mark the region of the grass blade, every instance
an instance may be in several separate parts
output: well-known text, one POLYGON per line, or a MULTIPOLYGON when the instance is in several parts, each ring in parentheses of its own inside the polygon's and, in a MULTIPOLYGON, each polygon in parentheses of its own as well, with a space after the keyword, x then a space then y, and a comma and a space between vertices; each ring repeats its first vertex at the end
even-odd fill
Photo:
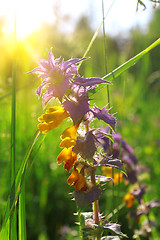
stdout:
POLYGON ((0 233, 0 239, 3 240, 8 240, 9 238, 9 231, 10 225, 9 227, 10 223, 9 218, 7 222, 0 233))
POLYGON ((147 53, 154 48, 160 44, 160 38, 144 50, 138 54, 134 57, 129 60, 114 70, 110 73, 103 77, 103 79, 108 80, 106 81, 111 81, 115 78, 117 77, 122 73, 131 67, 135 64, 147 53))
POLYGON ((29 171, 34 158, 40 147, 45 137, 45 135, 39 134, 41 133, 37 130, 29 147, 22 161, 16 176, 15 179, 14 183, 12 186, 9 197, 7 201, 7 204, 5 214, 4 216, 1 231, 4 228, 9 218, 14 212, 14 210, 16 206, 19 194, 20 194, 22 185, 26 176, 29 171), (14 190, 15 192, 15 196, 14 200, 11 205, 10 203, 10 197, 13 193, 14 190))
MULTIPOLYGON (((160 38, 157 40, 152 44, 144 50, 129 60, 127 61, 123 64, 108 74, 103 77, 101 77, 107 81, 111 81, 119 76, 128 69, 138 62, 144 55, 148 53, 154 48, 160 44, 160 38)), ((99 85, 98 87, 90 91, 90 93, 91 95, 95 93, 104 87, 104 85, 99 85)))
MULTIPOLYGON (((105 16, 104 15, 103 19, 100 24, 98 28, 95 32, 86 50, 84 54, 83 53, 83 58, 86 57, 89 51, 95 40, 96 39, 99 32, 102 26, 104 21, 109 13, 109 12, 111 9, 115 1, 116 0, 114 0, 111 5, 105 16)), ((82 63, 81 61, 78 67, 78 69, 79 69, 82 63)))
POLYGON ((21 192, 19 196, 19 205, 18 214, 19 230, 18 228, 19 232, 19 240, 24 240, 28 239, 26 237, 26 220, 25 205, 25 183, 23 183, 21 190, 21 192))
MULTIPOLYGON (((13 190, 11 195, 10 196, 10 207, 13 203, 15 198, 15 186, 14 182, 15 176, 15 153, 16 137, 15 139, 16 131, 16 49, 17 45, 16 40, 16 16, 15 14, 14 31, 14 59, 12 73, 12 98, 11 117, 11 159, 10 174, 11 178, 10 179, 10 184, 13 190)), ((17 213, 16 208, 13 214, 10 218, 10 239, 13 240, 17 239, 17 213)))

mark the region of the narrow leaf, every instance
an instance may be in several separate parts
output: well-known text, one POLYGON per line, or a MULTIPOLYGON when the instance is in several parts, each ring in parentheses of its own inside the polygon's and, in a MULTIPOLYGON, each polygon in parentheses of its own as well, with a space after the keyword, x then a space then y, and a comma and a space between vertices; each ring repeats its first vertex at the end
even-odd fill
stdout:
POLYGON ((13 213, 16 205, 17 203, 18 197, 21 191, 21 188, 24 180, 30 168, 34 158, 35 154, 39 149, 44 139, 45 135, 41 135, 39 131, 37 130, 35 135, 26 153, 24 158, 21 163, 20 167, 16 175, 15 180, 11 188, 10 193, 8 198, 7 203, 5 214, 3 219, 2 228, 2 230, 5 226, 9 218, 13 213), (12 202, 12 204, 10 204, 10 197, 13 193, 13 190, 15 193, 15 197, 12 202), (35 149, 36 149, 34 153, 32 153, 34 148, 35 149))
MULTIPOLYGON (((104 79, 107 81, 111 81, 118 77, 121 74, 138 62, 146 53, 148 53, 154 48, 160 44, 160 37, 159 39, 155 41, 155 42, 138 54, 129 60, 124 63, 120 66, 108 74, 101 78, 104 79)), ((104 87, 106 85, 102 84, 104 85, 99 85, 98 87, 94 89, 89 91, 90 95, 92 95, 104 87)), ((106 83, 107 85, 107 82, 106 83)))

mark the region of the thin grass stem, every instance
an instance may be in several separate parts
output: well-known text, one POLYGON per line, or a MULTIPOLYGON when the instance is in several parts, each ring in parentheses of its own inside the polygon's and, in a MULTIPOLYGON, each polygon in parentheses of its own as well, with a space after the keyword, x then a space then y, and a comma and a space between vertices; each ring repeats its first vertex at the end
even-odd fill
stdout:
POLYGON ((21 192, 19 196, 19 202, 18 217, 19 226, 18 231, 19 240, 25 240, 27 239, 26 234, 26 219, 25 204, 25 184, 24 182, 21 188, 21 192))
POLYGON ((79 224, 79 239, 82 240, 83 240, 83 224, 81 216, 81 210, 77 205, 77 212, 79 224))
MULTIPOLYGON (((14 188, 13 189, 11 196, 10 194, 10 205, 11 207, 13 203, 15 198, 15 187, 14 182, 15 178, 15 174, 16 168, 15 170, 16 164, 15 160, 16 148, 16 64, 17 66, 16 57, 17 46, 16 35, 16 15, 15 13, 14 30, 14 58, 12 70, 12 97, 11 116, 11 156, 10 175, 10 186, 14 188)), ((11 217, 10 218, 10 240, 16 240, 17 238, 17 215, 16 206, 11 217)))
MULTIPOLYGON (((86 50, 84 54, 83 53, 83 58, 86 57, 89 51, 98 35, 99 32, 102 26, 104 20, 105 20, 109 13, 115 1, 116 0, 114 0, 110 6, 110 7, 107 12, 100 24, 96 31, 95 32, 86 50)), ((82 63, 81 61, 78 67, 78 69, 79 69, 82 63)))

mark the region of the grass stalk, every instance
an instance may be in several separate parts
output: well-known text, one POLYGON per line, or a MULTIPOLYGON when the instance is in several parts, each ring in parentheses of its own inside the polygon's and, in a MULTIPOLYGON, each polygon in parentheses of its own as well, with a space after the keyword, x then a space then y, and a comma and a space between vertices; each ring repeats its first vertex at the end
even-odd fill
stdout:
MULTIPOLYGON (((95 32, 90 42, 89 43, 89 44, 84 54, 83 53, 83 57, 86 57, 94 42, 97 37, 100 30, 103 24, 103 22, 106 18, 108 16, 109 12, 111 9, 115 1, 116 0, 114 0, 110 6, 110 7, 106 14, 103 18, 103 19, 100 24, 96 31, 95 32)), ((82 63, 81 61, 78 67, 78 69, 79 69, 82 63)))
POLYGON ((18 217, 19 226, 18 231, 19 240, 24 240, 28 239, 26 237, 26 219, 25 204, 25 184, 24 182, 21 188, 21 192, 19 196, 19 202, 18 217))
POLYGON ((77 212, 79 224, 79 239, 82 240, 83 240, 83 224, 81 214, 81 210, 77 205, 77 212))
MULTIPOLYGON (((102 13, 103 21, 102 19, 103 27, 103 36, 104 50, 104 57, 105 71, 105 76, 107 73, 107 55, 106 40, 105 25, 105 21, 104 6, 104 1, 102 0, 102 13)), ((110 96, 109 89, 109 85, 107 85, 107 91, 108 105, 110 109, 110 96)))
MULTIPOLYGON (((14 30, 14 58, 12 72, 12 97, 11 116, 11 151, 10 178, 10 186, 14 188, 13 189, 11 196, 10 194, 10 206, 12 205, 15 198, 15 187, 14 183, 15 177, 15 171, 16 163, 15 159, 16 151, 16 64, 17 66, 16 57, 17 48, 16 33, 16 15, 15 13, 14 30)), ((14 211, 10 218, 10 239, 16 240, 17 238, 17 215, 16 206, 14 210, 14 211)))
MULTIPOLYGON (((102 0, 102 15, 103 21, 102 19, 103 25, 103 36, 104 52, 104 56, 105 72, 105 76, 107 73, 107 55, 106 40, 105 24, 105 20, 104 5, 104 1, 102 0)), ((115 196, 114 192, 115 192, 114 182, 113 180, 112 189, 112 211, 113 217, 114 219, 114 215, 115 201, 115 196)), ((109 85, 107 85, 107 95, 108 105, 110 109, 110 96, 109 85)), ((112 177, 114 180, 114 168, 112 168, 112 177)), ((112 141, 111 143, 111 153, 112 151, 112 141)), ((110 133, 112 134, 112 129, 110 129, 110 133)))

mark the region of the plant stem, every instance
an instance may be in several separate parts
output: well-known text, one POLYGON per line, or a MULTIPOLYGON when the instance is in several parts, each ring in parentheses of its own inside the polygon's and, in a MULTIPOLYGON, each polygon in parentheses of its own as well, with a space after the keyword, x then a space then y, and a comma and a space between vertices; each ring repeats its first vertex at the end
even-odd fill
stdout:
POLYGON ((77 210, 79 225, 79 239, 82 240, 83 240, 83 226, 81 225, 83 225, 81 217, 81 210, 77 205, 77 210))
MULTIPOLYGON (((94 203, 93 201, 93 212, 95 224, 98 224, 99 222, 99 204, 97 199, 94 203)), ((95 176, 95 170, 97 169, 93 168, 93 170, 91 174, 91 181, 93 185, 96 185, 95 176)))
POLYGON ((19 210, 18 214, 19 226, 19 230, 18 228, 19 232, 18 232, 19 234, 19 240, 24 240, 28 239, 26 237, 26 220, 25 205, 25 184, 24 182, 21 188, 21 192, 19 196, 19 210))
MULTIPOLYGON (((15 148, 16 140, 15 136, 16 130, 16 49, 17 45, 16 38, 16 16, 15 14, 14 29, 14 59, 12 71, 12 98, 11 117, 11 162, 10 177, 10 181, 11 189, 13 185, 13 191, 11 195, 10 196, 10 206, 12 206, 15 196, 15 155, 15 148)), ((16 206, 12 216, 10 218, 10 240, 16 240, 17 238, 17 215, 16 206)))
MULTIPOLYGON (((94 203, 93 201, 93 212, 94 222, 95 224, 99 224, 99 202, 97 199, 94 203)), ((92 172, 91 173, 91 181, 93 185, 97 185, 96 184, 95 176, 96 168, 93 168, 92 172)), ((100 240, 101 238, 101 233, 97 231, 97 237, 96 235, 95 240, 100 240)))

